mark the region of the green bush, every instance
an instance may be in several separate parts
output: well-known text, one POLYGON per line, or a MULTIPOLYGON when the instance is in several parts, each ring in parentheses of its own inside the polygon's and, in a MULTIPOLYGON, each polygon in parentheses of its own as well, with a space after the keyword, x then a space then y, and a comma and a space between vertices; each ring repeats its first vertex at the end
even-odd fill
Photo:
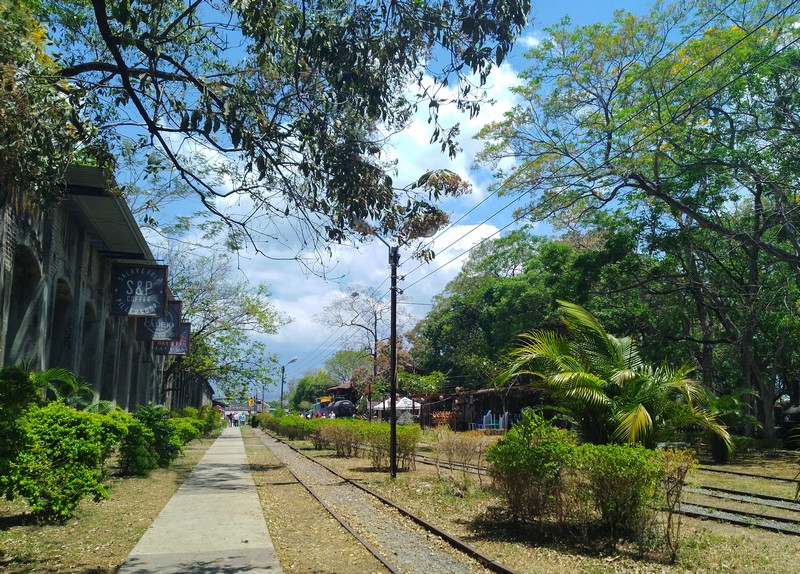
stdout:
POLYGON ((39 391, 31 378, 26 371, 16 366, 11 366, 0 369, 0 495, 13 487, 9 482, 10 464, 17 456, 24 439, 24 435, 19 420, 21 412, 31 403, 36 402, 40 395, 39 391))
POLYGON ((199 418, 199 411, 196 407, 187 406, 173 413, 173 417, 182 417, 198 419, 199 418))
POLYGON ((610 444, 606 445, 583 444, 579 448, 579 467, 590 491, 592 499, 601 517, 601 522, 610 534, 612 541, 620 537, 628 537, 640 542, 646 540, 655 526, 655 509, 661 498, 664 478, 664 461, 660 454, 640 446, 610 444))
POLYGON ((357 455, 359 446, 359 431, 357 423, 345 420, 331 420, 326 424, 320 425, 320 439, 333 447, 338 457, 352 457, 357 455))
POLYGON ((172 412, 172 417, 190 419, 198 421, 201 435, 199 436, 207 435, 219 428, 222 416, 220 412, 211 405, 202 405, 199 409, 194 407, 185 407, 177 411, 172 412))
POLYGON ((69 517, 84 496, 91 496, 96 502, 108 495, 103 482, 106 476, 105 463, 124 431, 114 420, 106 416, 74 410, 61 402, 52 402, 43 407, 32 406, 20 417, 20 425, 24 434, 24 444, 17 456, 11 463, 12 495, 21 495, 26 499, 34 514, 47 519, 57 518, 64 519, 69 517))
POLYGON ((364 453, 371 459, 372 467, 376 470, 382 470, 389 467, 390 463, 390 429, 388 423, 376 423, 368 424, 359 425, 360 442, 364 447, 364 453))
POLYGON ((420 441, 422 434, 421 427, 414 425, 399 425, 396 427, 397 435, 397 463, 400 470, 408 470, 415 467, 415 456, 417 452, 417 447, 420 441))
POLYGON ((203 405, 198 412, 198 417, 203 423, 203 434, 207 435, 215 430, 220 428, 222 417, 221 413, 211 405, 203 405))
POLYGON ((170 418, 168 421, 173 433, 179 437, 182 446, 193 440, 202 436, 204 425, 203 421, 197 418, 182 417, 170 418))
POLYGON ((322 432, 326 425, 324 423, 325 419, 320 418, 318 419, 310 419, 306 421, 307 433, 307 437, 312 443, 314 449, 321 450, 329 446, 329 444, 324 437, 322 432))
POLYGON ((133 415, 152 432, 154 436, 153 449, 156 455, 158 466, 164 468, 168 467, 172 462, 182 451, 183 443, 179 436, 170 423, 170 412, 165 406, 140 405, 133 415))
POLYGON ((153 431, 138 419, 133 416, 118 410, 108 416, 117 420, 119 425, 125 430, 120 442, 118 464, 120 473, 124 475, 136 475, 143 476, 159 466, 158 454, 154 448, 155 438, 153 431))
POLYGON ((539 520, 552 514, 562 519, 567 505, 568 477, 574 465, 576 447, 574 435, 562 429, 558 429, 528 408, 523 412, 521 421, 512 427, 502 439, 487 450, 486 458, 490 465, 489 472, 493 479, 494 485, 506 500, 510 515, 517 520, 539 520))
MULTIPOLYGON (((301 440, 310 439, 317 450, 329 445, 333 447, 339 456, 355 456, 359 454, 371 458, 373 468, 381 470, 388 468, 390 460, 390 425, 386 423, 370 423, 366 421, 350 419, 330 419, 322 418, 308 419, 295 415, 266 415, 259 419, 262 426, 291 440, 301 440)), ((421 438, 421 429, 417 426, 403 426, 397 425, 397 461, 399 470, 407 470, 413 466, 418 444, 421 438)))

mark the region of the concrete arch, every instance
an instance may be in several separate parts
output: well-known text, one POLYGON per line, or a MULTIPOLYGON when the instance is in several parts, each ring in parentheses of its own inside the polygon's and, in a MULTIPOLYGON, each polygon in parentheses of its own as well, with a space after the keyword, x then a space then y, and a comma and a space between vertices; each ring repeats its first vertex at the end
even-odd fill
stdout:
POLYGON ((4 363, 9 366, 27 358, 35 358, 40 369, 43 365, 41 333, 42 309, 42 297, 45 283, 37 257, 30 248, 24 245, 18 245, 14 253, 10 303, 7 327, 4 363))
POLYGON ((53 314, 51 323, 49 353, 47 363, 48 367, 59 367, 74 371, 75 365, 74 353, 76 336, 75 329, 75 314, 73 293, 68 282, 60 277, 56 283, 54 298, 53 314))

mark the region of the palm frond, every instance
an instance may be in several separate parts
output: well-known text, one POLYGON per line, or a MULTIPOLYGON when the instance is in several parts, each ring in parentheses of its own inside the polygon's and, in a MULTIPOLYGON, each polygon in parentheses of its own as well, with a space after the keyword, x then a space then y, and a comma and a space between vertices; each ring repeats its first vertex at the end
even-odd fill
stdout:
POLYGON ((581 352, 590 358, 591 362, 598 365, 605 364, 617 364, 620 358, 614 346, 614 337, 608 334, 600 322, 586 309, 574 303, 558 300, 559 305, 564 317, 565 322, 581 352))
POLYGON ((651 432, 653 428, 653 420, 647 409, 641 404, 636 404, 627 410, 619 412, 617 415, 618 425, 612 434, 612 438, 620 442, 624 442, 634 444, 643 440, 645 436, 651 432))
POLYGON ((84 410, 88 412, 99 414, 106 414, 113 411, 118 410, 122 410, 115 401, 103 400, 99 400, 88 405, 84 410))
POLYGON ((32 357, 28 357, 18 361, 14 366, 26 373, 32 373, 38 369, 37 361, 32 357))
POLYGON ((604 390, 605 382, 592 373, 584 371, 566 371, 551 375, 542 385, 554 393, 567 399, 584 403, 594 406, 603 406, 611 403, 604 390))

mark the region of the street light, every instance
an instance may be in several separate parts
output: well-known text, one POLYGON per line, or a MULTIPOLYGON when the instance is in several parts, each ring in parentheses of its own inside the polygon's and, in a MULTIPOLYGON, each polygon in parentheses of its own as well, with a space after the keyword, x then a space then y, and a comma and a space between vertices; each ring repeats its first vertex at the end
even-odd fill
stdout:
POLYGON ((368 305, 371 316, 372 323, 371 327, 356 321, 360 315, 364 314, 362 310, 355 308, 355 302, 353 309, 357 314, 350 321, 350 326, 358 327, 365 330, 372 337, 371 346, 365 347, 365 351, 369 352, 372 358, 372 365, 373 369, 372 378, 368 385, 367 402, 368 418, 371 423, 372 419, 372 408, 371 404, 372 392, 372 388, 377 380, 378 332, 378 324, 379 314, 382 315, 382 308, 380 314, 374 297, 375 293, 374 290, 370 293, 362 293, 358 291, 353 291, 350 295, 352 300, 354 301, 362 296, 369 302, 368 305))
POLYGON ((298 360, 298 357, 294 357, 285 364, 281 365, 281 384, 280 403, 280 407, 282 411, 284 408, 284 392, 285 374, 285 370, 286 366, 295 362, 298 360))

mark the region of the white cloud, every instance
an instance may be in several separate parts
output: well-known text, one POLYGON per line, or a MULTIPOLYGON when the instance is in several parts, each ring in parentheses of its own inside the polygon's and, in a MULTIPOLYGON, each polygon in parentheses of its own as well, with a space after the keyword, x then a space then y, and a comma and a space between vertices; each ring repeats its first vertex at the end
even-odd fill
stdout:
MULTIPOLYGON (((346 330, 337 331, 321 325, 315 318, 352 283, 378 288, 389 297, 388 248, 376 238, 356 247, 345 245, 333 247, 324 278, 309 272, 291 258, 296 255, 298 240, 291 220, 281 217, 264 217, 264 232, 279 239, 264 243, 268 258, 246 250, 237 260, 239 272, 251 282, 268 284, 272 292, 271 300, 277 310, 291 318, 292 322, 266 338, 270 352, 277 354, 281 365, 296 355, 299 361, 287 367, 287 381, 310 369, 320 367, 331 354, 357 338, 346 330)), ((445 125, 461 123, 459 141, 464 150, 453 160, 437 146, 429 143, 432 125, 428 123, 427 107, 423 106, 405 131, 392 137, 390 155, 397 163, 396 186, 406 185, 427 171, 437 169, 450 169, 474 185, 474 195, 447 201, 443 207, 466 214, 486 197, 486 183, 490 176, 471 170, 475 155, 483 144, 473 137, 486 122, 498 119, 515 104, 515 97, 508 89, 518 82, 517 74, 510 65, 505 64, 494 71, 487 89, 495 104, 484 104, 478 117, 470 118, 449 106, 440 108, 440 122, 445 125)), ((404 290, 404 307, 418 319, 428 311, 432 297, 442 292, 446 284, 457 275, 467 257, 462 255, 483 239, 494 235, 501 225, 493 221, 483 222, 487 215, 475 210, 462 222, 443 230, 432 245, 437 257, 427 264, 411 258, 413 247, 401 247, 400 288, 404 290)), ((250 198, 231 198, 218 204, 231 213, 246 213, 252 208, 250 198)), ((439 94, 444 98, 454 96, 451 88, 439 94)), ((496 211, 495 205, 488 213, 496 211)))
POLYGON ((542 32, 537 30, 534 30, 529 33, 523 36, 518 39, 517 44, 529 49, 538 47, 547 36, 542 32))

